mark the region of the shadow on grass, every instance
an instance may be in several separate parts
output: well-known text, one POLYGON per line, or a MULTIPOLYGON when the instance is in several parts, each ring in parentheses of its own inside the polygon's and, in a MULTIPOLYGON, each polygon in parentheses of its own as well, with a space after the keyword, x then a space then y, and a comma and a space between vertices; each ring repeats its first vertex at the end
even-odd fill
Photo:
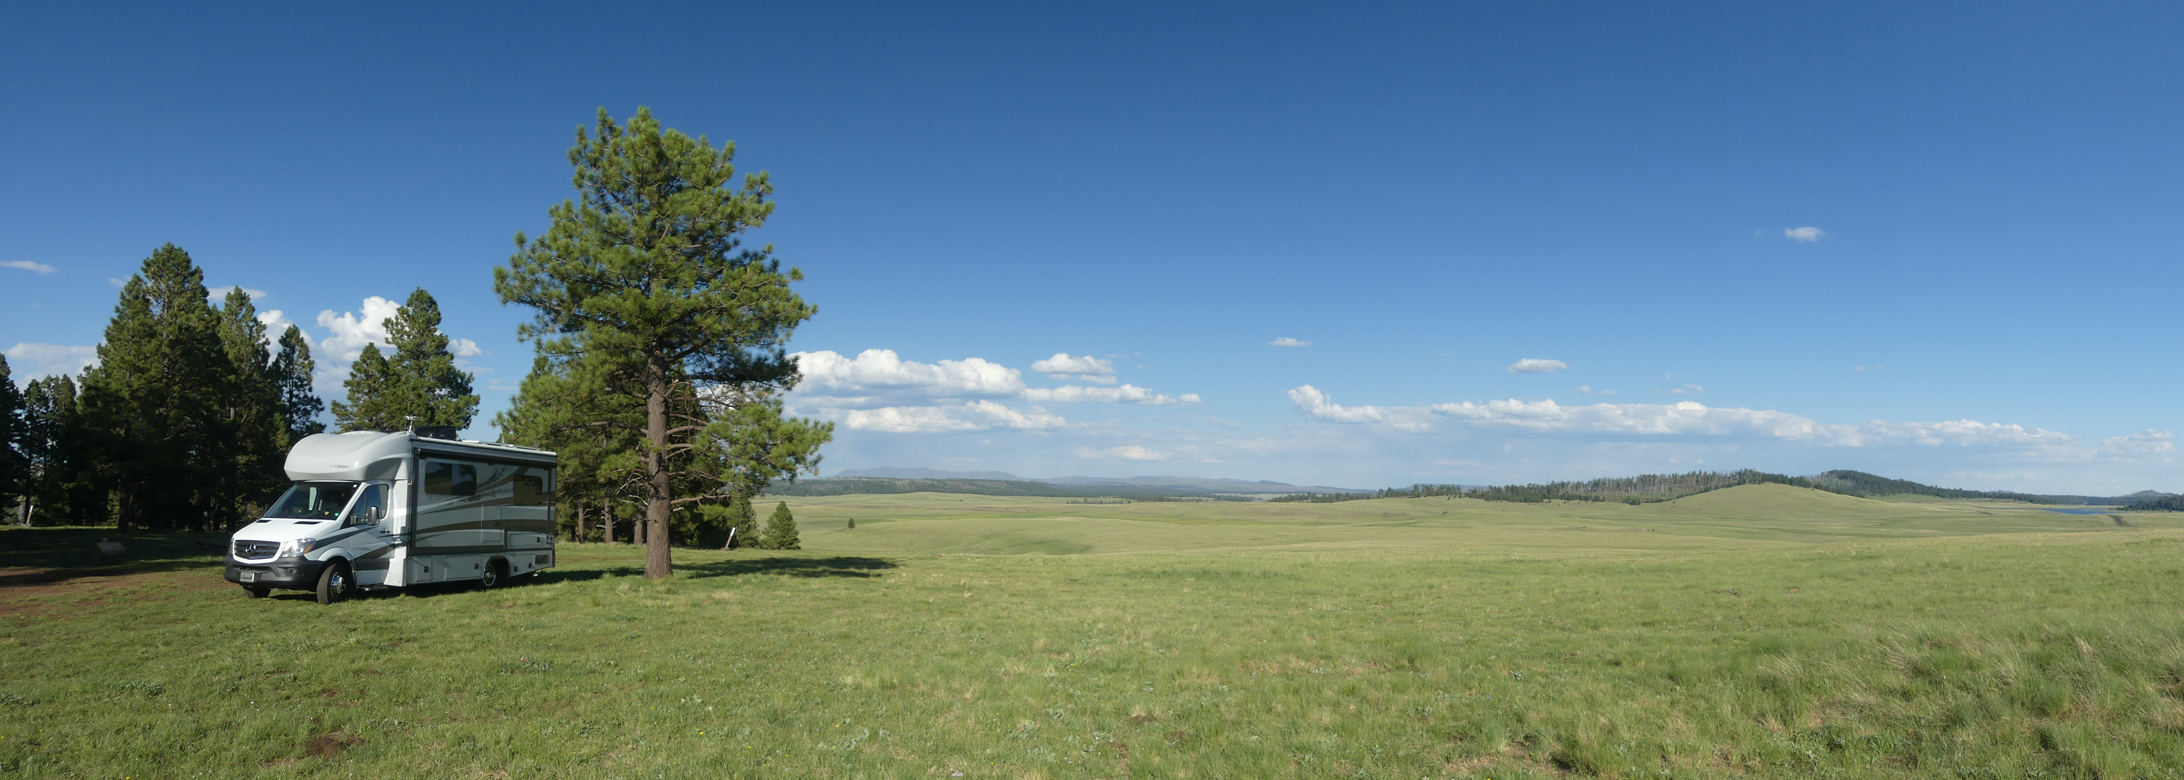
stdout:
POLYGON ((225 546, 225 536, 187 533, 166 534, 143 532, 123 533, 111 528, 14 528, 0 529, 0 569, 31 569, 35 570, 0 575, 0 588, 53 584, 77 579, 118 576, 217 567, 225 546), (120 542, 125 550, 117 555, 101 555, 96 546, 102 539, 120 542))
POLYGON ((880 576, 879 571, 897 568, 898 564, 886 559, 854 556, 836 556, 821 558, 802 558, 776 557, 726 560, 678 566, 695 578, 760 574, 811 578, 824 577, 868 578, 880 576))
MULTIPOLYGON (((674 568, 677 573, 694 579, 727 576, 770 575, 811 578, 832 577, 865 578, 880 576, 879 571, 896 568, 899 564, 880 558, 845 556, 819 558, 774 557, 724 560, 704 563, 677 563, 674 568)), ((538 583, 591 581, 611 576, 622 577, 642 576, 644 570, 639 566, 620 566, 606 569, 569 570, 551 569, 536 574, 538 583)))

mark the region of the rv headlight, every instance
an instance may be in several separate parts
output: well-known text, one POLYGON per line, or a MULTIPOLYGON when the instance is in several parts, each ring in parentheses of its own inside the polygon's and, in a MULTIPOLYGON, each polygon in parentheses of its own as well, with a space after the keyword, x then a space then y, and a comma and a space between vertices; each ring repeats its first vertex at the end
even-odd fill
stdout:
POLYGON ((283 542, 277 553, 277 557, 292 557, 304 555, 312 550, 318 542, 314 538, 304 538, 283 542))

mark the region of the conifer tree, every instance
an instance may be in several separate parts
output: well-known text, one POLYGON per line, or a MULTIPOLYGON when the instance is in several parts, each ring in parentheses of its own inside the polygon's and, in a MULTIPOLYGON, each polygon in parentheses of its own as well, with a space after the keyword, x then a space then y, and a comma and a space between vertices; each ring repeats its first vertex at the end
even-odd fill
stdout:
POLYGON ((76 388, 68 376, 50 376, 32 381, 24 393, 25 433, 23 452, 27 460, 29 481, 26 489, 25 524, 34 524, 47 517, 56 525, 68 519, 68 491, 75 482, 68 457, 69 434, 73 432, 76 403, 76 388))
POLYGON ((438 328, 442 318, 436 300, 422 288, 417 288, 394 316, 384 320, 392 355, 388 356, 367 343, 344 385, 348 401, 331 404, 337 423, 344 431, 367 430, 401 431, 414 426, 450 426, 467 429, 475 416, 479 400, 470 387, 474 376, 457 368, 449 348, 450 341, 438 328))
POLYGON ((663 129, 643 107, 624 129, 601 109, 596 136, 582 128, 569 155, 580 198, 551 208, 552 226, 535 241, 519 233, 509 266, 495 270, 495 287, 503 302, 533 306, 538 318, 518 331, 557 367, 576 367, 589 396, 619 395, 643 413, 626 415, 618 408, 590 420, 643 440, 626 454, 634 459, 647 527, 646 577, 671 575, 670 526, 677 506, 753 495, 740 486, 817 467, 817 447, 831 436, 831 425, 782 417, 776 394, 793 386, 799 375, 784 347, 793 329, 816 311, 787 286, 802 274, 782 267, 770 248, 741 249, 740 234, 760 226, 773 210, 766 174, 747 175, 736 188, 732 143, 714 150, 707 140, 663 129))
POLYGON ((23 524, 28 524, 30 475, 29 462, 25 452, 28 442, 22 394, 12 380, 10 368, 4 355, 0 355, 0 516, 14 516, 23 524))
POLYGON ((800 540, 793 515, 784 501, 778 503, 776 508, 769 517, 764 532, 763 547, 767 549, 780 550, 800 550, 800 540))
POLYGON ((450 350, 450 339, 439 330, 442 317, 436 301, 424 288, 417 288, 386 324, 389 343, 396 351, 387 364, 398 388, 395 395, 402 414, 417 417, 417 425, 469 427, 477 411, 479 397, 472 392, 473 375, 457 368, 450 350))
POLYGON ((299 327, 291 324, 279 339, 280 351, 275 357, 270 372, 280 397, 280 405, 286 437, 281 444, 284 451, 301 438, 325 431, 325 424, 318 419, 326 405, 315 393, 313 386, 314 361, 311 354, 308 340, 299 327))
POLYGON ((217 464, 204 488, 213 491, 210 501, 215 520, 233 525, 247 509, 262 506, 272 500, 286 480, 283 468, 287 418, 282 408, 281 386, 273 373, 273 361, 267 345, 267 333, 248 294, 239 289, 230 289, 219 312, 218 332, 229 372, 220 395, 221 434, 210 459, 217 464))
POLYGON ((224 386, 234 371, 219 337, 219 318, 208 303, 202 272, 182 249, 167 243, 154 252, 125 284, 99 350, 99 365, 85 374, 82 402, 85 446, 93 449, 95 490, 112 492, 116 520, 125 530, 149 522, 164 530, 184 526, 210 528, 211 495, 200 489, 222 465, 206 455, 217 452, 225 427, 218 408, 224 386))
POLYGON ((403 418, 395 398, 395 379, 392 375, 387 361, 375 344, 366 343, 358 359, 352 363, 349 376, 343 383, 346 401, 332 401, 331 408, 337 426, 343 431, 405 431, 410 423, 403 418))

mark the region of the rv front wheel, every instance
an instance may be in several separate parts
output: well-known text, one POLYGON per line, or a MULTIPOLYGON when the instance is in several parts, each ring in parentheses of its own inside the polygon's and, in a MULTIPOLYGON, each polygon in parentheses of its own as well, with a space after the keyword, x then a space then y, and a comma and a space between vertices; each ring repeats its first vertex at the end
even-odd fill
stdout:
POLYGON ((317 602, 323 605, 331 604, 349 598, 354 588, 353 575, 347 562, 343 561, 335 561, 326 566, 319 577, 316 589, 317 602))

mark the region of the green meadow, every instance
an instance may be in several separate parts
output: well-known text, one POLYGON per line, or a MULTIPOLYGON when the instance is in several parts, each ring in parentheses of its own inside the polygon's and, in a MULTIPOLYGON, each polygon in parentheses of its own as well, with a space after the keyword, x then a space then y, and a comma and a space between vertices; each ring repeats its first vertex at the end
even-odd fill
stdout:
POLYGON ((885 778, 2170 777, 2184 775, 2184 524, 2163 515, 2064 515, 2003 502, 1886 502, 1758 484, 1657 504, 1514 504, 1435 498, 1320 504, 1173 503, 1081 504, 1062 499, 923 494, 792 499, 806 550, 795 552, 677 550, 675 579, 642 580, 640 550, 625 545, 563 544, 562 567, 503 590, 424 589, 321 607, 299 593, 254 602, 218 578, 218 559, 183 537, 134 537, 125 562, 92 560, 98 529, 0 530, 0 777, 885 778))

